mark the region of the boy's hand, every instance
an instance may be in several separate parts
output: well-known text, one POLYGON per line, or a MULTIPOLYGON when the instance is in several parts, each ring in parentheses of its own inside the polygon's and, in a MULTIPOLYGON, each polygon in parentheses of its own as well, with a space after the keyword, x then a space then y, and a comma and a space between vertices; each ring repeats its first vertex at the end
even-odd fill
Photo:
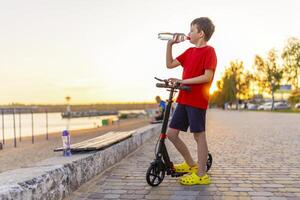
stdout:
POLYGON ((176 34, 176 32, 173 39, 168 41, 168 45, 171 45, 182 42, 179 40, 179 34, 176 34))
POLYGON ((168 81, 169 81, 173 84, 179 83, 180 84, 181 84, 183 80, 175 78, 169 78, 168 81))

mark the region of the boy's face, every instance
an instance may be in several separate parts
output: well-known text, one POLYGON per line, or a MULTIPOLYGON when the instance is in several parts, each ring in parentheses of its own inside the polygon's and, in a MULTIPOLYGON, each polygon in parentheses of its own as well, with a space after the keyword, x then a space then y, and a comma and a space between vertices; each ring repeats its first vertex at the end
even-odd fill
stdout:
POLYGON ((199 33, 197 26, 198 25, 193 24, 195 25, 191 25, 190 31, 188 35, 190 37, 190 41, 193 45, 194 44, 198 43, 199 40, 204 39, 204 32, 201 30, 199 33))

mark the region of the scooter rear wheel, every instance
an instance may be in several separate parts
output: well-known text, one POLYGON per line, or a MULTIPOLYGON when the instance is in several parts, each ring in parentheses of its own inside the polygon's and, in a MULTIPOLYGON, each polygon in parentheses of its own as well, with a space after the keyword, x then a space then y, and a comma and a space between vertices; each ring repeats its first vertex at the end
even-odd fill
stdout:
POLYGON ((211 154, 209 152, 208 154, 206 166, 206 171, 207 173, 210 169, 212 165, 213 159, 211 154))
POLYGON ((165 171, 164 167, 163 167, 158 163, 156 162, 151 164, 147 171, 146 176, 147 183, 151 186, 158 186, 163 180, 165 175, 165 171))

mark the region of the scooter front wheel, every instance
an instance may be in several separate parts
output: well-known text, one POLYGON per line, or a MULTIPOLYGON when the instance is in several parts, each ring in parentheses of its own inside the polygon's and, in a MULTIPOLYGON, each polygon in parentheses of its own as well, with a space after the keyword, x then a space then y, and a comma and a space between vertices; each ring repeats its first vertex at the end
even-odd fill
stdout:
POLYGON ((207 173, 210 169, 212 165, 213 159, 211 154, 209 152, 208 154, 206 166, 206 171, 207 173))
POLYGON ((151 163, 151 164, 147 171, 146 176, 147 183, 151 186, 158 186, 163 180, 165 176, 165 171, 164 167, 157 162, 153 162, 155 163, 151 163))

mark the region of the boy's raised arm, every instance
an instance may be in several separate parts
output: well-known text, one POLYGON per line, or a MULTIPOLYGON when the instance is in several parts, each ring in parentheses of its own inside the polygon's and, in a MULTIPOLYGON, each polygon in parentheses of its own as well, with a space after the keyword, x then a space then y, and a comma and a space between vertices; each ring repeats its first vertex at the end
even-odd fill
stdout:
POLYGON ((173 59, 172 52, 172 48, 173 44, 178 43, 177 41, 176 43, 177 37, 178 36, 175 36, 175 40, 169 40, 167 44, 166 57, 166 64, 167 68, 172 69, 170 68, 174 68, 180 65, 180 63, 177 59, 173 59))

